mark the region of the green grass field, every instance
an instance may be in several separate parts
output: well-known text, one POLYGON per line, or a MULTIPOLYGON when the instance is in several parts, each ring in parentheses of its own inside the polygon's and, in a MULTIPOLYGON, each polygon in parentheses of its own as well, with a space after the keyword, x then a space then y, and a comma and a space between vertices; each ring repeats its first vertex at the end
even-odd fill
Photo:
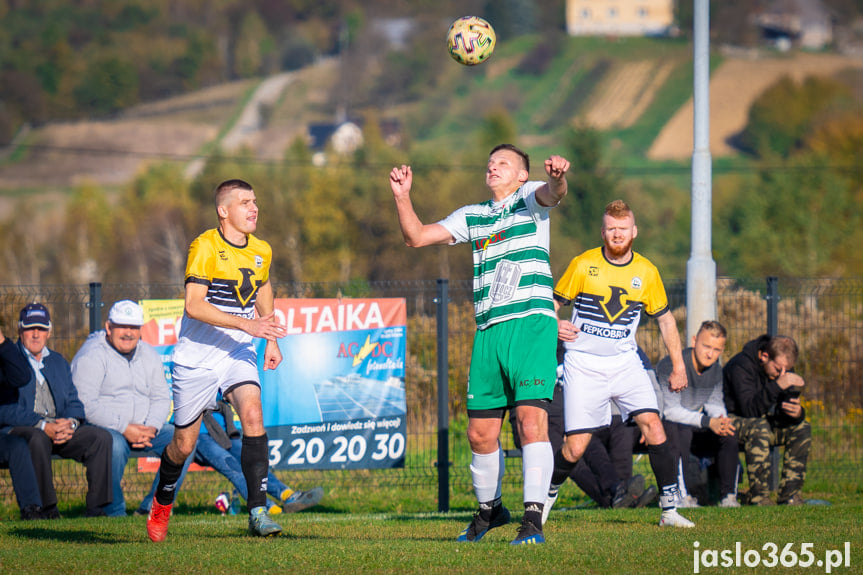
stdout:
MULTIPOLYGON (((477 544, 455 543, 455 536, 470 520, 469 497, 459 498, 460 510, 447 513, 352 513, 349 508, 357 493, 326 499, 322 508, 282 517, 283 533, 279 538, 261 539, 246 535, 246 515, 221 516, 210 507, 177 509, 166 541, 157 545, 147 540, 144 517, 89 519, 74 517, 48 522, 0 521, 0 573, 350 573, 365 572, 502 573, 513 572, 558 573, 693 573, 696 550, 710 562, 709 550, 734 552, 737 542, 751 562, 753 549, 770 565, 770 543, 777 546, 775 557, 790 562, 789 550, 799 554, 806 543, 814 557, 810 568, 776 566, 780 573, 825 573, 827 561, 836 562, 838 549, 842 554, 842 566, 832 567, 832 573, 859 573, 863 530, 860 525, 863 495, 824 496, 832 505, 734 509, 702 508, 683 512, 697 523, 694 529, 658 528, 659 509, 607 510, 556 506, 545 529, 547 544, 539 546, 511 547, 522 511, 516 493, 510 489, 504 499, 512 503, 514 523, 492 531, 477 544), (844 567, 846 541, 851 552, 850 567, 844 567)), ((709 568, 703 563, 699 572, 769 572, 769 567, 709 568)), ((396 497, 410 497, 407 491, 396 497)))

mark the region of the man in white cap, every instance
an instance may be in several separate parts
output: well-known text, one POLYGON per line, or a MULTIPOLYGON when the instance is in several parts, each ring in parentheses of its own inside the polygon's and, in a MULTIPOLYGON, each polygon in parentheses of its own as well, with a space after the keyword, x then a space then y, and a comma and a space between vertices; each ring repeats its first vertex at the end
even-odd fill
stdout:
POLYGON ((160 455, 173 436, 174 427, 168 421, 171 405, 171 397, 162 362, 156 350, 141 339, 141 328, 144 323, 143 311, 140 305, 130 300, 122 300, 115 303, 110 310, 104 330, 92 333, 72 360, 72 376, 89 422, 107 429, 112 437, 112 503, 104 508, 108 516, 126 516, 126 506, 121 484, 126 465, 131 453, 148 451, 160 455))

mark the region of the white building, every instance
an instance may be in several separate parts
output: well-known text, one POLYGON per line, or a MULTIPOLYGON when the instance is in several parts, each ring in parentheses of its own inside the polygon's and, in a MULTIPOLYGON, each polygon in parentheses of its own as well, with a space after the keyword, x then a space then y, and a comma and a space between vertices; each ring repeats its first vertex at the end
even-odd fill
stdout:
POLYGON ((566 9, 566 22, 568 35, 574 36, 605 35, 638 36, 667 34, 674 24, 674 0, 567 0, 566 9))

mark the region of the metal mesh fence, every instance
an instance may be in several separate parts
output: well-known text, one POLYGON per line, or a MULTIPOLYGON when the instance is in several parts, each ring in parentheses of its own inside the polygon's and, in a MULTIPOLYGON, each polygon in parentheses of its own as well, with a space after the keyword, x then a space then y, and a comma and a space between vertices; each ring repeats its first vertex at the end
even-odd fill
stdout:
MULTIPOLYGON (((813 429, 814 448, 809 467, 809 480, 827 489, 836 485, 858 485, 863 478, 863 384, 863 279, 783 279, 778 282, 777 330, 797 339, 801 352, 797 370, 807 381, 803 398, 813 429)), ((408 487, 433 510, 437 507, 438 462, 436 281, 278 284, 276 297, 398 297, 406 299, 408 320, 408 348, 406 362, 408 449, 404 468, 356 471, 277 471, 277 475, 291 486, 302 488, 310 485, 379 487, 394 486, 408 487)), ((7 336, 15 337, 18 312, 27 302, 38 301, 50 307, 54 328, 49 345, 70 360, 90 331, 91 322, 100 327, 111 305, 119 299, 170 299, 183 297, 182 285, 102 285, 99 294, 102 305, 94 307, 91 303, 92 286, 0 286, 0 325, 7 336)), ((471 281, 450 282, 448 303, 450 491, 468 493, 472 488, 468 467, 470 452, 465 435, 466 424, 464 396, 474 330, 471 281)), ((744 343, 768 331, 769 310, 766 279, 721 279, 717 283, 718 318, 729 331, 723 362, 739 351, 744 343)), ((178 502, 200 503, 212 501, 217 492, 231 489, 227 480, 216 472, 191 472, 178 497, 178 502)), ((86 485, 83 467, 75 462, 55 461, 55 481, 61 502, 71 495, 82 496, 86 485)), ((139 502, 152 482, 153 473, 137 473, 134 459, 129 463, 124 481, 129 506, 139 502)), ((638 334, 639 343, 655 363, 664 353, 656 322, 644 320, 638 334)), ((681 329, 685 324, 685 281, 671 281, 666 284, 670 305, 681 329)), ((0 470, 0 496, 9 504, 14 498, 7 470, 0 470)), ((509 460, 506 481, 518 484, 521 480, 520 460, 509 460)), ((513 447, 508 427, 504 434, 504 449, 513 447)))

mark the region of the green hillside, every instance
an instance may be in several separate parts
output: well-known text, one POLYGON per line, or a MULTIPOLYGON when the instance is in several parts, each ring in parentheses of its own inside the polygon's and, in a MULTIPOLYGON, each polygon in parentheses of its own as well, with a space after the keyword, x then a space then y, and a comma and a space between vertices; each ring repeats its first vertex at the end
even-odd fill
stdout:
MULTIPOLYGON (((265 210, 260 232, 276 246, 292 246, 276 252, 280 280, 337 281, 469 276, 467 250, 406 250, 392 212, 386 174, 393 165, 409 162, 415 171, 414 203, 424 221, 434 221, 466 202, 486 199, 482 178, 487 150, 500 141, 513 141, 532 154, 532 178, 543 178, 542 159, 555 152, 571 159, 570 194, 553 218, 553 268, 558 274, 572 256, 598 243, 599 214, 608 201, 621 196, 635 208, 640 230, 636 248, 653 260, 667 277, 683 277, 689 250, 689 160, 650 162, 645 151, 692 94, 691 46, 685 40, 568 38, 556 27, 501 37, 492 60, 477 67, 462 67, 450 59, 441 40, 450 19, 443 8, 423 14, 404 46, 386 48, 369 19, 353 21, 349 9, 338 16, 352 23, 350 44, 333 56, 295 70, 277 101, 258 108, 263 122, 239 150, 219 151, 267 68, 248 69, 241 79, 142 105, 118 108, 109 117, 73 124, 42 120, 0 164, 0 240, 12 246, 35 218, 46 231, 24 250, 9 252, 0 282, 177 281, 177 261, 192 237, 212 223, 208 193, 215 181, 239 176, 254 183, 265 210), (310 124, 334 122, 340 115, 362 123, 366 143, 356 154, 340 157, 331 153, 325 166, 315 164, 305 136, 310 124), (200 155, 207 159, 201 172, 188 182, 183 171, 200 155), (598 129, 586 122, 601 108, 612 120, 598 129), (397 125, 397 143, 387 143, 379 124, 397 125), (128 242, 113 241, 121 232, 128 242)), ((850 275, 863 273, 863 261, 851 248, 860 238, 860 176, 846 169, 858 156, 861 127, 856 72, 834 81, 770 91, 764 98, 783 98, 783 109, 795 108, 794 140, 784 136, 782 152, 763 150, 714 162, 714 242, 720 274, 850 275), (836 223, 825 217, 788 217, 788 197, 802 213, 821 213, 831 205, 841 208, 836 223), (751 249, 762 242, 772 249, 767 258, 751 249)), ((767 142, 781 130, 782 114, 760 115, 748 141, 767 142)), ((103 45, 131 42, 130 31, 106 30, 103 45)), ((158 2, 150 13, 149 30, 165 20, 158 2)), ((52 103, 75 90, 64 80, 52 103)), ((768 100, 757 102, 759 111, 775 109, 768 100)), ((21 57, 18 51, 0 51, 0 58, 21 57)))

